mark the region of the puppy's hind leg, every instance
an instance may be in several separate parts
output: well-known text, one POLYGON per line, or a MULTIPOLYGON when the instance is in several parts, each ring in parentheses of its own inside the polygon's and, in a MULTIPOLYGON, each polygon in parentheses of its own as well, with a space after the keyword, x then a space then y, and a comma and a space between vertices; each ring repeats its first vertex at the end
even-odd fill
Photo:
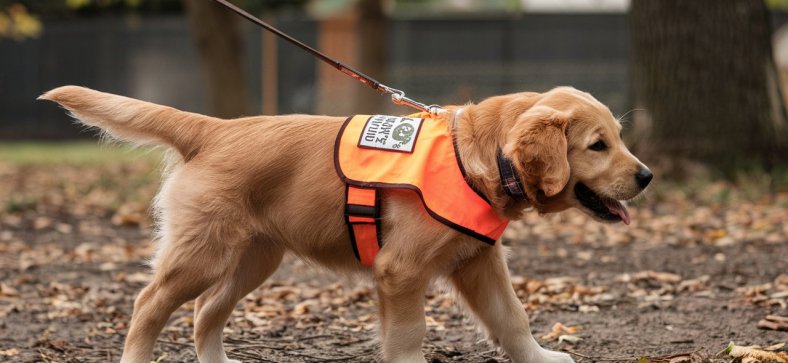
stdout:
POLYGON ((493 340, 501 346, 514 363, 573 363, 572 359, 568 354, 550 351, 543 348, 536 342, 530 331, 528 316, 512 287, 510 278, 504 255, 503 248, 500 243, 488 248, 456 271, 451 276, 452 282, 469 306, 488 330, 493 340))
POLYGON ((153 281, 141 291, 135 301, 132 317, 121 360, 122 363, 149 363, 155 341, 172 313, 184 303, 195 298, 212 285, 222 276, 224 266, 215 262, 217 258, 213 249, 203 248, 206 242, 190 234, 175 234, 164 238, 162 242, 164 247, 157 257, 159 262, 156 267, 153 281))
POLYGON ((265 281, 277 268, 281 262, 284 252, 279 246, 265 239, 261 238, 253 241, 242 254, 238 263, 234 268, 229 268, 227 274, 210 288, 197 298, 195 306, 195 344, 199 362, 236 363, 240 361, 228 359, 224 350, 222 340, 223 327, 238 301, 265 281))

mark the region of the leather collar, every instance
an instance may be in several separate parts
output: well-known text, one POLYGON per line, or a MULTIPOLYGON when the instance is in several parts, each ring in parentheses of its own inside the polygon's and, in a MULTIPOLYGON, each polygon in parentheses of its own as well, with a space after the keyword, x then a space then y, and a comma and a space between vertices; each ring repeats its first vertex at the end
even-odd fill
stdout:
MULTIPOLYGON (((501 186, 505 193, 514 200, 519 202, 528 200, 527 196, 524 191, 523 186, 511 160, 503 156, 500 146, 497 150, 497 161, 501 186)), ((454 132, 459 122, 459 116, 463 109, 462 107, 454 112, 452 119, 452 123, 451 127, 454 132)), ((466 178, 472 187, 473 187, 472 183, 466 178)), ((477 191, 477 193, 482 194, 477 191)))
POLYGON ((504 157, 500 146, 497 150, 497 162, 499 171, 501 186, 505 193, 514 200, 519 202, 528 200, 527 196, 524 192, 523 185, 511 160, 511 159, 504 157))

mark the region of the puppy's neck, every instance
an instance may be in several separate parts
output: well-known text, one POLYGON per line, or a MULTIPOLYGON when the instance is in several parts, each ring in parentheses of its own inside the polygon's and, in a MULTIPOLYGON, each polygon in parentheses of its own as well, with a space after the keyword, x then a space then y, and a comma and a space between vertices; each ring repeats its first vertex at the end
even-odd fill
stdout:
POLYGON ((506 195, 501 188, 500 178, 497 166, 496 151, 504 145, 506 132, 513 125, 504 125, 497 119, 491 119, 483 114, 479 115, 474 104, 469 104, 451 111, 450 122, 457 145, 457 150, 467 178, 476 189, 487 197, 491 204, 502 216, 512 219, 520 218, 524 209, 531 206, 528 201, 516 202, 506 195))

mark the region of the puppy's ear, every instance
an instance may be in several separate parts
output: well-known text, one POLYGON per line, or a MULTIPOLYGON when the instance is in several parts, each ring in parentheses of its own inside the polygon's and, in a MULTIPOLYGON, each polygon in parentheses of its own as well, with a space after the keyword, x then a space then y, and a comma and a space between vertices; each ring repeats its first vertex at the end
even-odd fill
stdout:
POLYGON ((506 144, 503 149, 504 155, 512 159, 516 167, 521 168, 525 176, 524 184, 529 194, 533 197, 537 190, 542 190, 547 197, 555 196, 567 185, 570 175, 570 168, 567 156, 567 141, 565 132, 569 121, 568 113, 559 111, 546 106, 535 106, 519 116, 513 128, 508 132, 506 144))

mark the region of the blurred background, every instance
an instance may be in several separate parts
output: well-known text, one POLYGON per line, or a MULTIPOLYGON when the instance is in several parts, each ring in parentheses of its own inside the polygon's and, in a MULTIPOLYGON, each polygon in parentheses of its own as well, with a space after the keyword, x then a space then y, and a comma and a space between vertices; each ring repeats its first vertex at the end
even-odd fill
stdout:
MULTIPOLYGON (((237 4, 314 47, 425 103, 454 104, 477 102, 489 96, 520 91, 543 91, 566 84, 591 92, 626 122, 627 142, 647 160, 658 163, 670 172, 684 172, 697 162, 729 176, 745 169, 773 171, 785 166, 786 130, 783 84, 788 67, 788 0, 693 1, 593 0, 237 0, 237 4)), ((411 110, 399 107, 293 46, 278 39, 209 0, 0 0, 0 140, 61 140, 93 136, 70 123, 57 107, 33 101, 40 93, 60 85, 75 84, 177 107, 185 110, 225 117, 261 114, 312 113, 342 115, 361 113, 405 113, 411 110)))

